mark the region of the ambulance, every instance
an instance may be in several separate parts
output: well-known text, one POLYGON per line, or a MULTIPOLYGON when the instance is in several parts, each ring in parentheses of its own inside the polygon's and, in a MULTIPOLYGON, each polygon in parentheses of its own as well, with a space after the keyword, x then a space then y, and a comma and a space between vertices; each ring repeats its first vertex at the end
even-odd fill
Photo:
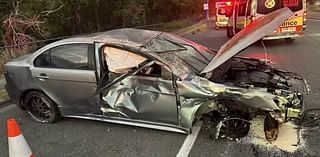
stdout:
POLYGON ((223 28, 225 28, 228 24, 228 17, 226 15, 226 7, 231 6, 231 1, 220 0, 216 0, 215 5, 216 12, 215 19, 215 25, 216 29, 223 28))
POLYGON ((226 31, 228 37, 231 37, 256 19, 281 8, 286 7, 290 8, 294 13, 293 15, 272 33, 263 38, 264 40, 281 39, 285 39, 288 41, 293 41, 295 38, 303 36, 303 32, 306 27, 306 0, 231 0, 227 3, 230 3, 230 6, 226 6, 226 10, 225 14, 228 18, 228 22, 226 31))

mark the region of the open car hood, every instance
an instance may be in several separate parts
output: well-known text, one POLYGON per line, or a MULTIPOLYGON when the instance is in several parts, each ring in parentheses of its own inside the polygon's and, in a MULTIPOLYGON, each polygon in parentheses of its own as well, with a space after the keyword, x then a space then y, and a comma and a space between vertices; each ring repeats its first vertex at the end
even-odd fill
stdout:
POLYGON ((293 15, 293 13, 290 9, 286 7, 275 11, 270 13, 265 16, 259 18, 247 26, 239 32, 232 38, 223 45, 219 50, 216 55, 207 66, 201 73, 204 73, 209 72, 220 66, 222 64, 252 44, 261 39, 265 36, 271 33, 275 30, 286 20, 291 16, 293 15))

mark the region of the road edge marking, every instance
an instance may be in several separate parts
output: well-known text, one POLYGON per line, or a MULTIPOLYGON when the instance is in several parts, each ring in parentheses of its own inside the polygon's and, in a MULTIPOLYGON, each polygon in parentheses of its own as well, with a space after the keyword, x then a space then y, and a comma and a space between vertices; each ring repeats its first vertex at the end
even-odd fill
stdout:
POLYGON ((187 136, 178 153, 176 156, 177 157, 188 157, 189 154, 193 146, 202 127, 203 123, 204 122, 200 121, 196 123, 192 128, 192 133, 187 136))
POLYGON ((307 18, 307 20, 312 21, 320 21, 320 19, 312 18, 307 18))

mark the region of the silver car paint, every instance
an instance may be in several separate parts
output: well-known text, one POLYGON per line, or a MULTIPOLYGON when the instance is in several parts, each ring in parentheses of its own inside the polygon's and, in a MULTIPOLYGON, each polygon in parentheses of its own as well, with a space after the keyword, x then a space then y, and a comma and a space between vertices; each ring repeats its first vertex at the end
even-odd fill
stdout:
MULTIPOLYGON (((265 89, 256 88, 252 89, 246 89, 213 83, 208 80, 196 76, 189 73, 192 77, 179 75, 181 68, 170 64, 156 53, 149 52, 141 47, 142 43, 137 43, 130 41, 123 40, 121 35, 118 39, 103 39, 103 35, 96 37, 78 37, 59 41, 45 46, 26 58, 20 59, 5 64, 8 71, 6 78, 8 83, 7 90, 14 100, 20 101, 21 95, 25 90, 31 89, 35 89, 43 91, 52 99, 60 105, 60 109, 64 117, 75 117, 100 120, 126 124, 188 133, 192 125, 198 110, 204 106, 209 108, 208 110, 214 109, 216 104, 212 99, 218 96, 232 97, 241 105, 246 105, 250 107, 268 110, 274 110, 278 108, 273 101, 277 97, 271 94, 266 93, 265 89), (33 66, 33 60, 44 51, 53 47, 66 44, 79 43, 88 43, 92 44, 95 42, 102 42, 109 44, 129 46, 143 54, 149 56, 170 67, 177 80, 167 81, 159 79, 141 82, 132 80, 135 76, 131 76, 124 80, 129 87, 124 88, 117 86, 107 91, 105 100, 112 102, 110 108, 123 112, 126 117, 104 115, 99 111, 102 106, 100 95, 96 95, 97 99, 89 100, 93 94, 97 84, 94 71, 85 71, 37 68, 33 66), (137 94, 138 96, 151 95, 146 102, 142 101, 142 96, 140 100, 128 99, 131 94, 137 94), (43 72, 49 73, 49 79, 35 78, 43 72), (113 97, 113 93, 122 93, 123 97, 113 97), (131 88, 139 86, 133 93, 131 88), (121 104, 122 109, 118 108, 116 104, 121 104), (80 98, 77 101, 76 97, 80 98)), ((100 47, 95 47, 95 51, 96 59, 99 59, 99 51, 100 47)), ((148 32, 148 37, 153 37, 160 32, 148 32)), ((131 29, 126 29, 122 32, 129 31, 136 31, 131 29)), ((187 74, 187 70, 181 70, 187 74)), ((100 72, 100 68, 96 70, 100 72)))
MULTIPOLYGON (((109 88, 103 95, 103 99, 108 105, 105 107, 120 111, 118 113, 122 113, 121 116, 126 115, 122 118, 138 119, 142 120, 160 122, 178 125, 177 116, 177 109, 176 98, 172 84, 172 80, 164 80, 160 78, 140 76, 130 76, 109 88)), ((108 112, 105 114, 108 115, 108 112)))

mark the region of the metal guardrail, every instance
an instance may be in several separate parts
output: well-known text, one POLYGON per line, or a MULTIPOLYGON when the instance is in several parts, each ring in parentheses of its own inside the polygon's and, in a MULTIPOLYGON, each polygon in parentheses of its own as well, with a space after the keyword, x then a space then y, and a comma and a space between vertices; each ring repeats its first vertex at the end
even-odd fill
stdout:
POLYGON ((132 28, 142 29, 140 28, 146 28, 160 26, 166 24, 164 23, 159 23, 155 24, 152 24, 148 25, 136 26, 132 28))

